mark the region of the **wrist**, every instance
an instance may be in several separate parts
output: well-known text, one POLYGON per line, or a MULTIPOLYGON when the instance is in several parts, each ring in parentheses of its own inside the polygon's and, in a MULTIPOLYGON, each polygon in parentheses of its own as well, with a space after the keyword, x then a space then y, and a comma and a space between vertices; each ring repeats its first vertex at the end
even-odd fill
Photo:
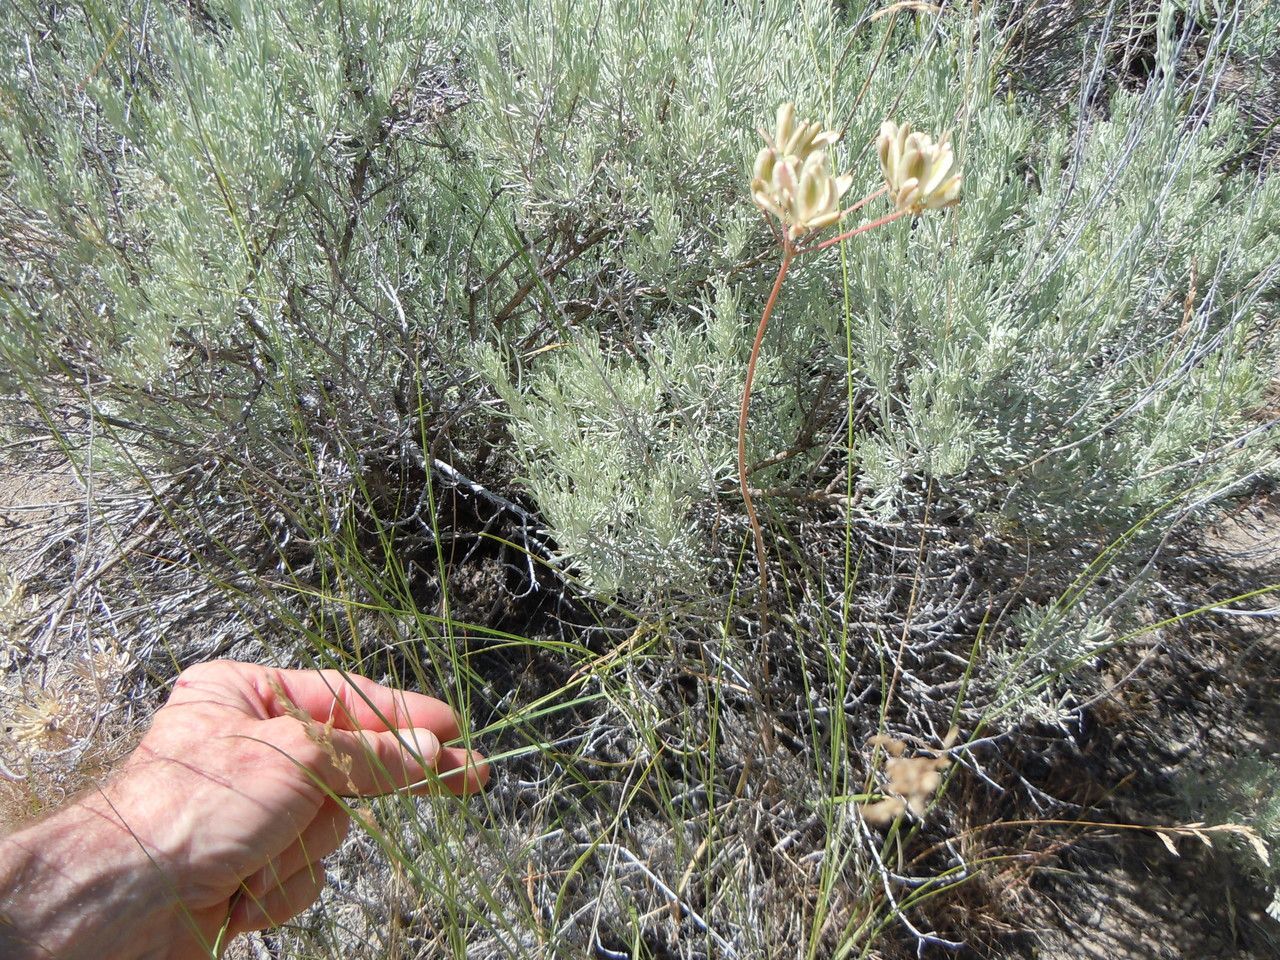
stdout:
POLYGON ((93 793, 44 820, 0 840, 0 955, 15 960, 55 957, 59 960, 144 957, 157 948, 175 901, 172 882, 145 838, 119 816, 120 803, 111 788, 93 793))

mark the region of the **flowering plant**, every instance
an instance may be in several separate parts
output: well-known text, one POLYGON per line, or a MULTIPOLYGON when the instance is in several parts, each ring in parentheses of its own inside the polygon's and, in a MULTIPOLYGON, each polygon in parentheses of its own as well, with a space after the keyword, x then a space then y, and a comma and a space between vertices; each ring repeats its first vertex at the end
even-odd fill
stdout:
POLYGON ((768 625, 766 598, 768 579, 763 535, 750 491, 746 458, 746 434, 752 385, 765 331, 794 257, 828 247, 902 217, 957 204, 962 180, 947 133, 935 141, 926 134, 912 131, 910 125, 884 121, 876 141, 885 184, 843 211, 839 203, 852 184, 851 174, 832 175, 828 162, 828 149, 839 141, 841 134, 816 122, 797 121, 794 104, 785 101, 778 107, 773 134, 759 130, 766 144, 757 154, 752 167, 751 196, 761 211, 779 221, 776 235, 783 253, 779 272, 759 322, 748 365, 740 409, 738 441, 738 471, 740 486, 754 537, 760 584, 760 611, 763 631, 768 625), (886 192, 894 202, 894 211, 830 239, 817 242, 816 235, 886 192))
POLYGON ((761 209, 778 218, 786 228, 788 238, 794 241, 833 224, 840 219, 839 201, 851 186, 852 177, 848 174, 833 178, 828 168, 825 149, 838 141, 840 133, 823 129, 819 122, 796 124, 794 105, 788 102, 779 106, 774 137, 760 131, 767 144, 756 156, 751 187, 753 199, 761 209))
POLYGON ((960 172, 952 173, 954 158, 948 134, 944 133, 936 143, 926 134, 911 131, 910 124, 897 125, 886 120, 881 126, 877 144, 882 169, 890 196, 898 209, 918 213, 927 209, 940 209, 958 203, 961 178, 960 172))

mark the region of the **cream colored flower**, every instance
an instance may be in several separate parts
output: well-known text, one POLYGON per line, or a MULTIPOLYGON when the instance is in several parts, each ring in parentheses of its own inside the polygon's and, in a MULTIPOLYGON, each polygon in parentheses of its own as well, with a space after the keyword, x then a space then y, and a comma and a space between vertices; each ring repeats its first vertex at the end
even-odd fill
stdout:
POLYGON ((877 144, 881 165, 890 195, 898 209, 918 213, 926 209, 940 209, 958 203, 962 178, 959 171, 953 172, 954 154, 945 132, 936 144, 928 134, 912 132, 909 124, 898 125, 886 120, 881 126, 877 144))
POLYGON ((24 749, 30 751, 53 748, 64 744, 68 738, 68 728, 72 717, 72 703, 65 695, 46 689, 27 693, 13 708, 8 724, 11 737, 24 749))
POLYGON ((839 139, 840 133, 823 129, 820 123, 796 122, 793 103, 783 103, 778 109, 776 126, 772 137, 761 130, 761 134, 768 145, 760 150, 753 165, 752 196, 757 205, 780 220, 792 241, 837 222, 842 214, 838 202, 853 182, 850 176, 833 177, 828 169, 826 149, 839 139))
POLYGON ((806 160, 810 154, 833 145, 840 139, 840 132, 825 130, 819 122, 815 121, 811 123, 796 122, 794 103, 784 102, 777 110, 775 131, 772 139, 762 130, 762 135, 771 148, 780 156, 795 158, 799 162, 806 160))

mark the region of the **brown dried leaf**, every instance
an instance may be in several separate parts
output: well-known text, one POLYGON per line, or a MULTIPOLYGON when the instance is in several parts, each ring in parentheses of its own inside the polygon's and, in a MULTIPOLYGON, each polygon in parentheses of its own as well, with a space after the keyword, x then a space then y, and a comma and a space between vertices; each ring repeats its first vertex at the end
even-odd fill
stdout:
POLYGON ((891 757, 901 757, 905 751, 907 745, 902 741, 887 735, 880 734, 870 737, 867 742, 869 747, 880 747, 891 757))
POLYGON ((858 808, 865 821, 877 827, 887 827, 903 813, 906 807, 904 801, 897 797, 886 797, 873 803, 859 805, 858 808))

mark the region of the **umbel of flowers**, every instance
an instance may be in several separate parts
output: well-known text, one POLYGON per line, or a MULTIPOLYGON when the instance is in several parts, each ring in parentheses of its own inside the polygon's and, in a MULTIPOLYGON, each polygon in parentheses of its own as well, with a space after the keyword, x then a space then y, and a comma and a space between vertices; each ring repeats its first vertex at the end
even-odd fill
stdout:
POLYGON ((746 461, 746 434, 752 383, 765 331, 793 259, 800 254, 825 248, 905 216, 948 207, 959 201, 962 180, 947 133, 935 141, 928 135, 887 120, 881 125, 876 143, 885 184, 844 210, 839 204, 853 182, 850 174, 832 175, 827 151, 839 141, 841 134, 818 123, 797 120, 794 104, 787 102, 779 105, 773 132, 759 131, 766 144, 755 156, 750 185, 752 199, 759 208, 779 223, 776 235, 783 253, 779 271, 759 323, 748 365, 740 409, 738 444, 738 470, 740 486, 754 538, 760 584, 761 631, 767 632, 767 564, 762 531, 751 496, 746 461), (838 222, 882 194, 888 194, 894 205, 894 211, 827 240, 817 240, 818 233, 838 222))
POLYGON ((835 223, 842 217, 838 202, 851 186, 852 177, 848 175, 833 177, 828 169, 826 149, 839 139, 840 133, 824 129, 819 122, 796 124, 794 105, 788 102, 778 108, 774 135, 760 131, 767 144, 757 155, 753 168, 752 195, 757 206, 781 220, 792 242, 835 223))
POLYGON ((944 133, 936 143, 927 134, 912 132, 909 124, 898 125, 886 120, 881 126, 877 142, 879 156, 889 195, 898 209, 918 213, 928 209, 940 209, 958 203, 962 175, 957 171, 953 173, 954 157, 948 134, 944 133))

